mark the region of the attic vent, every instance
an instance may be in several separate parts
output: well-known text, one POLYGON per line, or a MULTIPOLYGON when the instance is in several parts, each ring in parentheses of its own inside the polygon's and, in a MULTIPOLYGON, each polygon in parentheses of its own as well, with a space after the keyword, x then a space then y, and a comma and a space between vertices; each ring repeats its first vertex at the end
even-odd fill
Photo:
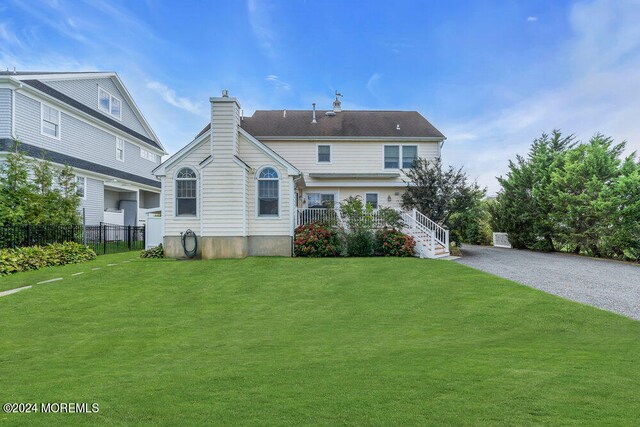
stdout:
POLYGON ((399 131, 400 130, 400 126, 401 125, 397 124, 396 129, 397 130, 399 131))
POLYGON ((283 118, 286 118, 286 110, 287 109, 283 110, 283 118))

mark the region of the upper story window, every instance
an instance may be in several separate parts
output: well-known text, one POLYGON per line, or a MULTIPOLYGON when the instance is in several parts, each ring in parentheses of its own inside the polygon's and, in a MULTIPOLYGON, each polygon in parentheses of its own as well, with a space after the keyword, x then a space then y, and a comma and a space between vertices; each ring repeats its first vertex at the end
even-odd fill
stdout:
POLYGON ((151 161, 155 163, 157 162, 157 156, 156 154, 144 149, 140 148, 140 156, 144 159, 151 161))
POLYGON ((395 169, 399 168, 400 146, 394 145, 396 146, 384 146, 384 169, 388 169, 392 168, 395 169))
POLYGON ((81 176, 76 176, 76 192, 79 197, 84 199, 86 196, 86 178, 81 176))
POLYGON ((176 195, 175 199, 176 205, 176 217, 195 217, 197 214, 197 177, 195 172, 190 168, 181 168, 176 175, 176 195))
POLYGON ((258 216, 279 216, 279 177, 277 172, 274 168, 266 167, 259 172, 258 179, 258 216))
POLYGON ((317 163, 331 163, 331 145, 317 145, 317 163))
POLYGON ((115 97, 105 90, 98 86, 98 105, 100 110, 111 115, 116 118, 121 119, 121 100, 115 97))
POLYGON ((407 145, 402 147, 402 168, 412 168, 417 158, 417 146, 411 146, 407 145))
POLYGON ((418 156, 418 147, 415 145, 384 145, 384 168, 388 169, 411 168, 418 156))
POLYGON ((116 137, 116 159, 120 161, 124 161, 124 149, 125 143, 123 139, 116 137))
POLYGON ((60 139, 60 129, 61 115, 60 110, 54 108, 44 104, 42 104, 41 109, 41 133, 44 135, 49 136, 53 138, 60 139))

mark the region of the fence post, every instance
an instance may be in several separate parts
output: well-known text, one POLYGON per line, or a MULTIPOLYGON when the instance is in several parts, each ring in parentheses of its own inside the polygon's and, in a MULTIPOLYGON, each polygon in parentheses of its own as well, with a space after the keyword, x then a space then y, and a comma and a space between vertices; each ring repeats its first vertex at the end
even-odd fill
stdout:
POLYGON ((104 229, 102 234, 103 240, 103 254, 106 254, 107 248, 107 237, 106 239, 107 225, 105 224, 103 224, 104 229))
POLYGON ((27 246, 31 246, 31 228, 30 224, 27 224, 26 229, 26 234, 27 246))
POLYGON ((127 227, 127 247, 130 252, 131 249, 131 227, 129 224, 127 227))
MULTIPOLYGON (((142 227, 142 249, 145 250, 146 248, 146 222, 142 227)), ((148 219, 147 222, 148 224, 148 219)))
POLYGON ((86 220, 86 209, 84 208, 82 209, 83 217, 83 245, 86 246, 87 246, 87 239, 86 220))

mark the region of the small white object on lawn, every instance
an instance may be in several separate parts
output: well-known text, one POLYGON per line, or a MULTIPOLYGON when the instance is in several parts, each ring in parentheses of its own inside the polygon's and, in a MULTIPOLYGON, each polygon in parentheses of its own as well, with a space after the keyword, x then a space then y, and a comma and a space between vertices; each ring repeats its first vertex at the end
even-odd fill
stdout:
POLYGON ((23 287, 17 288, 1 292, 0 293, 0 297, 1 297, 13 294, 21 291, 24 290, 32 288, 32 286, 25 286, 23 287))
POLYGON ((53 282, 61 280, 63 280, 63 278, 62 277, 56 278, 43 281, 35 283, 38 284, 44 284, 53 282))
POLYGON ((107 264, 107 266, 115 266, 118 264, 107 264))
POLYGON ((98 267, 94 268, 92 268, 93 271, 101 269, 98 267))
POLYGON ((72 276, 76 276, 79 275, 84 274, 84 272, 76 272, 78 273, 73 273, 72 276))

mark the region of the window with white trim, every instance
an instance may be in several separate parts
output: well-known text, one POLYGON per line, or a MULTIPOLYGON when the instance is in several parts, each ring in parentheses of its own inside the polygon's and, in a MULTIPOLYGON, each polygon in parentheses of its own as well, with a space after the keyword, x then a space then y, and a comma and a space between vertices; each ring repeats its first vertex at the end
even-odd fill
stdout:
POLYGON ((365 193, 365 205, 370 205, 374 209, 378 209, 379 206, 378 201, 379 196, 378 193, 365 193))
POLYGON ((176 195, 175 199, 176 205, 176 217, 195 217, 197 214, 197 177, 195 172, 189 168, 182 168, 177 172, 175 181, 176 195))
POLYGON ((392 168, 395 169, 399 168, 400 146, 396 145, 388 145, 384 147, 384 169, 388 169, 392 168))
POLYGON ((76 194, 80 197, 84 199, 86 196, 86 178, 82 176, 76 176, 76 194))
POLYGON ((257 185, 258 187, 258 216, 279 216, 279 177, 277 172, 274 168, 266 167, 259 172, 257 185))
POLYGON ((329 208, 335 206, 335 194, 331 193, 307 193, 308 203, 308 208, 329 208))
POLYGON ((406 145, 402 147, 402 168, 412 168, 417 158, 418 147, 415 145, 406 145))
POLYGON ((155 163, 157 162, 157 156, 156 154, 142 148, 140 148, 140 154, 141 158, 151 161, 155 163))
POLYGON ((411 168, 418 157, 418 147, 415 145, 384 145, 384 168, 387 169, 411 168))
POLYGON ((42 104, 41 109, 41 130, 42 134, 55 138, 60 139, 60 117, 61 115, 59 110, 44 104, 42 104))
POLYGON ((329 145, 318 145, 317 148, 317 162, 320 163, 331 163, 331 146, 329 145))
POLYGON ((116 137, 116 159, 120 161, 124 161, 124 150, 125 142, 123 139, 116 137))
POLYGON ((101 111, 107 113, 116 118, 121 119, 121 100, 112 95, 107 91, 100 87, 98 87, 98 106, 101 111))

